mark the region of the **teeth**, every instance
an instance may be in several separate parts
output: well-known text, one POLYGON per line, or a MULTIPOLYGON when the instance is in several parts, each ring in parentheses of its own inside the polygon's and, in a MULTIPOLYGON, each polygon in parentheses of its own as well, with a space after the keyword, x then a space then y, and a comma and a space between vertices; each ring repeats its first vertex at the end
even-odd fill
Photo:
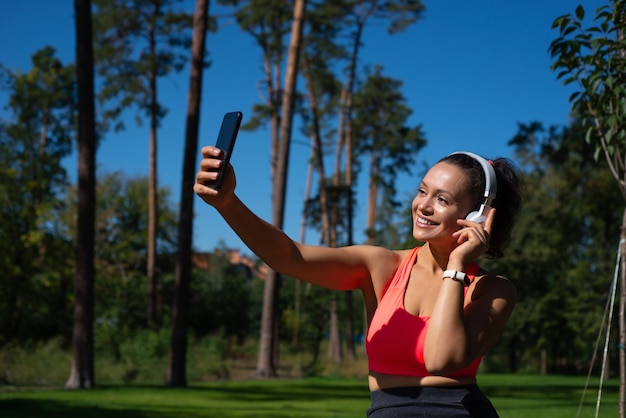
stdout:
POLYGON ((421 224, 428 225, 434 225, 434 223, 420 217, 418 217, 417 222, 421 224))

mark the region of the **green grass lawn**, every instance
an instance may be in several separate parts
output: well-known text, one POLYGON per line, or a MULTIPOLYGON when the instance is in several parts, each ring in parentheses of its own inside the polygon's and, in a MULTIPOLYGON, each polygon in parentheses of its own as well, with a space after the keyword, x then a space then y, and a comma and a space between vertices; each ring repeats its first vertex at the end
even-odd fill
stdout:
MULTIPOLYGON (((48 387, 33 388, 0 386, 0 417, 92 418, 116 417, 121 418, 136 418, 153 417, 157 418, 246 417, 310 417, 363 418, 369 405, 369 398, 366 379, 309 378, 305 379, 249 380, 194 384, 185 389, 139 386, 101 386, 92 390, 72 391, 48 387)), ((492 401, 503 418, 541 417, 558 418, 576 418, 585 382, 585 377, 521 375, 495 375, 479 375, 479 382, 483 390, 492 401)), ((618 416, 618 383, 615 379, 603 384, 600 416, 618 416)), ((580 417, 594 417, 599 382, 595 379, 590 384, 580 417)))

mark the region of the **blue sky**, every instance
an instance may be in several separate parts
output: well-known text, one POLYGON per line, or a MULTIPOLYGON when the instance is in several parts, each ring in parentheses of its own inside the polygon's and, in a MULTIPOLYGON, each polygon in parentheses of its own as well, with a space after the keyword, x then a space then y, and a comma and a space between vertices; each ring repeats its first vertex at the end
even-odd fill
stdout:
MULTIPOLYGON (((517 131, 517 123, 539 121, 547 125, 564 125, 568 123, 570 89, 564 87, 550 70, 549 44, 559 34, 550 28, 553 20, 582 4, 590 17, 594 10, 609 1, 528 0, 522 1, 500 0, 425 0, 426 11, 423 19, 401 34, 389 36, 380 22, 366 28, 360 65, 383 64, 385 75, 403 81, 402 91, 414 113, 408 122, 412 125, 421 124, 429 142, 416 158, 430 165, 449 152, 464 150, 475 152, 489 158, 512 155, 507 143, 517 131)), ((239 110, 244 113, 244 123, 254 103, 261 102, 256 85, 263 77, 259 50, 248 35, 240 31, 234 22, 221 21, 221 30, 206 39, 213 65, 204 74, 200 146, 214 144, 224 112, 239 110)), ((30 56, 45 45, 55 46, 59 58, 67 64, 73 60, 75 47, 73 1, 69 0, 27 0, 0 2, 0 65, 27 73, 31 67, 30 56)), ((170 187, 175 202, 179 201, 184 139, 184 123, 189 75, 186 71, 159 81, 159 95, 169 112, 159 132, 158 166, 160 186, 170 187)), ((269 151, 270 137, 266 131, 240 132, 232 161, 237 173, 239 196, 261 217, 271 220, 269 151)), ((123 171, 130 176, 146 175, 148 171, 148 126, 136 126, 131 120, 125 132, 107 135, 96 155, 100 171, 123 171)), ((310 141, 295 129, 289 173, 285 231, 296 240, 300 237, 300 218, 309 150, 304 144, 310 141)), ((198 198, 195 202, 194 248, 210 252, 220 241, 247 252, 241 242, 218 215, 198 198)), ((422 167, 419 163, 412 175, 404 175, 397 181, 400 195, 408 205, 419 179, 422 167)), ((354 230, 359 234, 364 230, 365 196, 363 189, 360 193, 354 230)), ((76 155, 66 161, 71 176, 76 172, 76 155)), ((0 106, 5 107, 7 93, 0 90, 0 106)), ((306 240, 316 242, 316 234, 309 234, 306 240)), ((184 0, 192 12, 194 1, 184 0)), ((0 109, 0 117, 7 118, 7 112, 0 109)))

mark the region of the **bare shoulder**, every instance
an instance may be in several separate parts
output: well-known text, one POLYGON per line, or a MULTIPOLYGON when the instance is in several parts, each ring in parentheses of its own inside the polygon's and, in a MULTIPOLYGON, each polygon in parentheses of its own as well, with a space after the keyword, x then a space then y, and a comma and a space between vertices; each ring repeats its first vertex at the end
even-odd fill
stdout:
POLYGON ((503 299, 507 301, 515 303, 517 292, 516 288, 513 282, 503 275, 493 274, 483 270, 482 269, 476 277, 473 293, 473 299, 484 296, 495 299, 503 299))
POLYGON ((394 250, 378 247, 372 247, 369 260, 372 284, 374 288, 376 295, 380 297, 388 283, 391 279, 402 262, 403 259, 409 254, 411 250, 394 250))
POLYGON ((368 269, 372 275, 376 275, 380 274, 385 275, 385 272, 393 272, 401 262, 404 251, 395 251, 383 247, 368 245, 357 245, 350 247, 343 247, 348 251, 358 252, 368 267, 368 269))

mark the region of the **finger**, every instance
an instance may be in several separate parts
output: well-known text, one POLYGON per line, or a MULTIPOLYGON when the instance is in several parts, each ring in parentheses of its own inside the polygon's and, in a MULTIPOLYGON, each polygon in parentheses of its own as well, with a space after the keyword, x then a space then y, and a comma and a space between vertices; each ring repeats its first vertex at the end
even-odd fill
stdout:
POLYGON ((197 173, 196 179, 196 183, 206 187, 212 190, 216 190, 210 186, 215 184, 219 176, 219 172, 215 170, 208 170, 206 171, 201 171, 197 173))
POLYGON ((215 189, 211 188, 200 182, 194 183, 193 190, 199 197, 213 196, 217 195, 217 191, 215 189))
POLYGON ((214 171, 219 170, 219 169, 223 164, 223 160, 218 159, 214 158, 204 158, 200 163, 200 170, 203 171, 214 171))
POLYGON ((463 228, 453 233, 453 235, 457 240, 457 244, 461 244, 461 243, 466 241, 470 238, 469 237, 468 235, 471 228, 467 227, 463 227, 463 228))
POLYGON ((492 208, 491 208, 488 213, 484 224, 484 228, 487 233, 491 233, 492 228, 495 217, 496 211, 496 209, 492 208))
POLYGON ((204 146, 201 151, 203 158, 216 158, 220 156, 222 152, 222 151, 217 148, 213 146, 204 146))

